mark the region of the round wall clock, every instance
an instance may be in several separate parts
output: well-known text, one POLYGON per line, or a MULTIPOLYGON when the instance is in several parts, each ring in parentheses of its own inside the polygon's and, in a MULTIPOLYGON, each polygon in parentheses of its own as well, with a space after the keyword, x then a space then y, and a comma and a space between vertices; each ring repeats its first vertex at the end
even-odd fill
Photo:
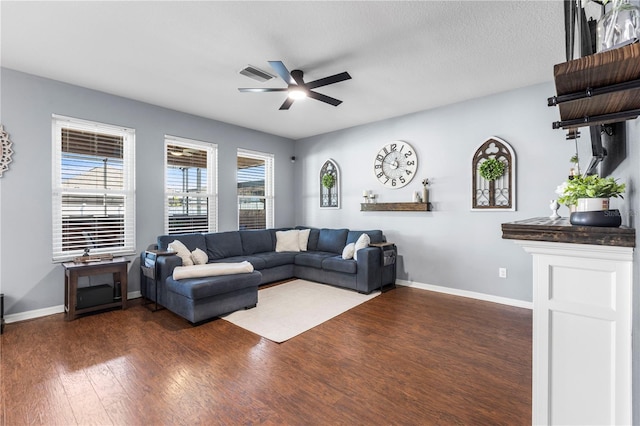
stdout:
POLYGON ((393 141, 382 148, 375 157, 374 164, 374 172, 377 179, 386 187, 393 189, 404 187, 414 178, 418 165, 417 154, 409 143, 402 141, 393 141))
POLYGON ((0 177, 2 177, 4 171, 6 171, 10 162, 12 161, 11 157, 13 153, 11 146, 12 144, 9 138, 8 134, 4 129, 3 125, 0 125, 0 177))

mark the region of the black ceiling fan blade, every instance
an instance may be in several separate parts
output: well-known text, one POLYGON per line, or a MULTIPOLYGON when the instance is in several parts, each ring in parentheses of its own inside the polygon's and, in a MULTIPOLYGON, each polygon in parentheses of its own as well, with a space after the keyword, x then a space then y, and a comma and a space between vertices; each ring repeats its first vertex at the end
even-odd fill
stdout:
POLYGON ((287 88, 239 88, 237 89, 241 92, 281 92, 286 91, 289 89, 287 88))
POLYGON ((293 103, 294 101, 294 99, 287 97, 279 109, 280 110, 288 110, 293 103))
POLYGON ((297 85, 301 86, 305 86, 305 84, 303 78, 303 71, 299 70, 292 70, 291 73, 290 72, 292 78, 293 78, 297 85))
POLYGON ((328 85, 351 79, 351 77, 348 72, 344 72, 327 77, 323 78, 307 83, 306 82, 307 89, 311 89, 328 85))
POLYGON ((309 91, 308 93, 308 97, 336 106, 337 106, 342 103, 342 101, 313 91, 309 91))
POLYGON ((288 84, 295 84, 295 80, 292 78, 290 73, 284 64, 280 61, 268 61, 270 65, 283 80, 288 84))

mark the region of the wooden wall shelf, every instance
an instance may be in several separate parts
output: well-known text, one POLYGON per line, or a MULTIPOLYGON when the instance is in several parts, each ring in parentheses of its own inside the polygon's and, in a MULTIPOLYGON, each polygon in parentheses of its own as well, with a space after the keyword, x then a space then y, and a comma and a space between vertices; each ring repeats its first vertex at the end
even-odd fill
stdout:
POLYGON ((628 247, 635 247, 635 229, 623 226, 619 227, 609 227, 579 226, 571 225, 568 218, 553 220, 543 217, 529 219, 502 224, 503 239, 538 241, 565 243, 598 245, 628 247))
POLYGON ((565 62, 554 66, 554 76, 557 95, 548 99, 548 106, 559 106, 561 121, 553 122, 553 129, 562 128, 567 129, 616 122, 636 118, 640 113, 640 42, 628 45, 565 62))
POLYGON ((398 202, 394 203, 361 203, 361 211, 431 211, 431 203, 403 202, 398 202))

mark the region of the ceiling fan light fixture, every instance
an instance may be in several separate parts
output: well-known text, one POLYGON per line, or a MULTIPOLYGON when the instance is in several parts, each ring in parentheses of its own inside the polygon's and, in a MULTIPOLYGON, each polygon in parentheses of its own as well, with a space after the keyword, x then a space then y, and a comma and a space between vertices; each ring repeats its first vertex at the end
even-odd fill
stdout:
POLYGON ((288 97, 291 99, 298 100, 303 99, 307 97, 307 91, 302 88, 298 87, 297 87, 290 89, 288 93, 288 97))

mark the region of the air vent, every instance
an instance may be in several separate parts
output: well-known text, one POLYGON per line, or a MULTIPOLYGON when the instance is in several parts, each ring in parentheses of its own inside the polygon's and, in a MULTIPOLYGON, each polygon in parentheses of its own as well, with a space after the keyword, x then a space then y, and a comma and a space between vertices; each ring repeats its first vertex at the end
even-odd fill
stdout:
POLYGON ((258 68, 251 65, 247 65, 246 67, 242 69, 239 73, 246 76, 258 81, 262 82, 267 81, 276 77, 258 68))

